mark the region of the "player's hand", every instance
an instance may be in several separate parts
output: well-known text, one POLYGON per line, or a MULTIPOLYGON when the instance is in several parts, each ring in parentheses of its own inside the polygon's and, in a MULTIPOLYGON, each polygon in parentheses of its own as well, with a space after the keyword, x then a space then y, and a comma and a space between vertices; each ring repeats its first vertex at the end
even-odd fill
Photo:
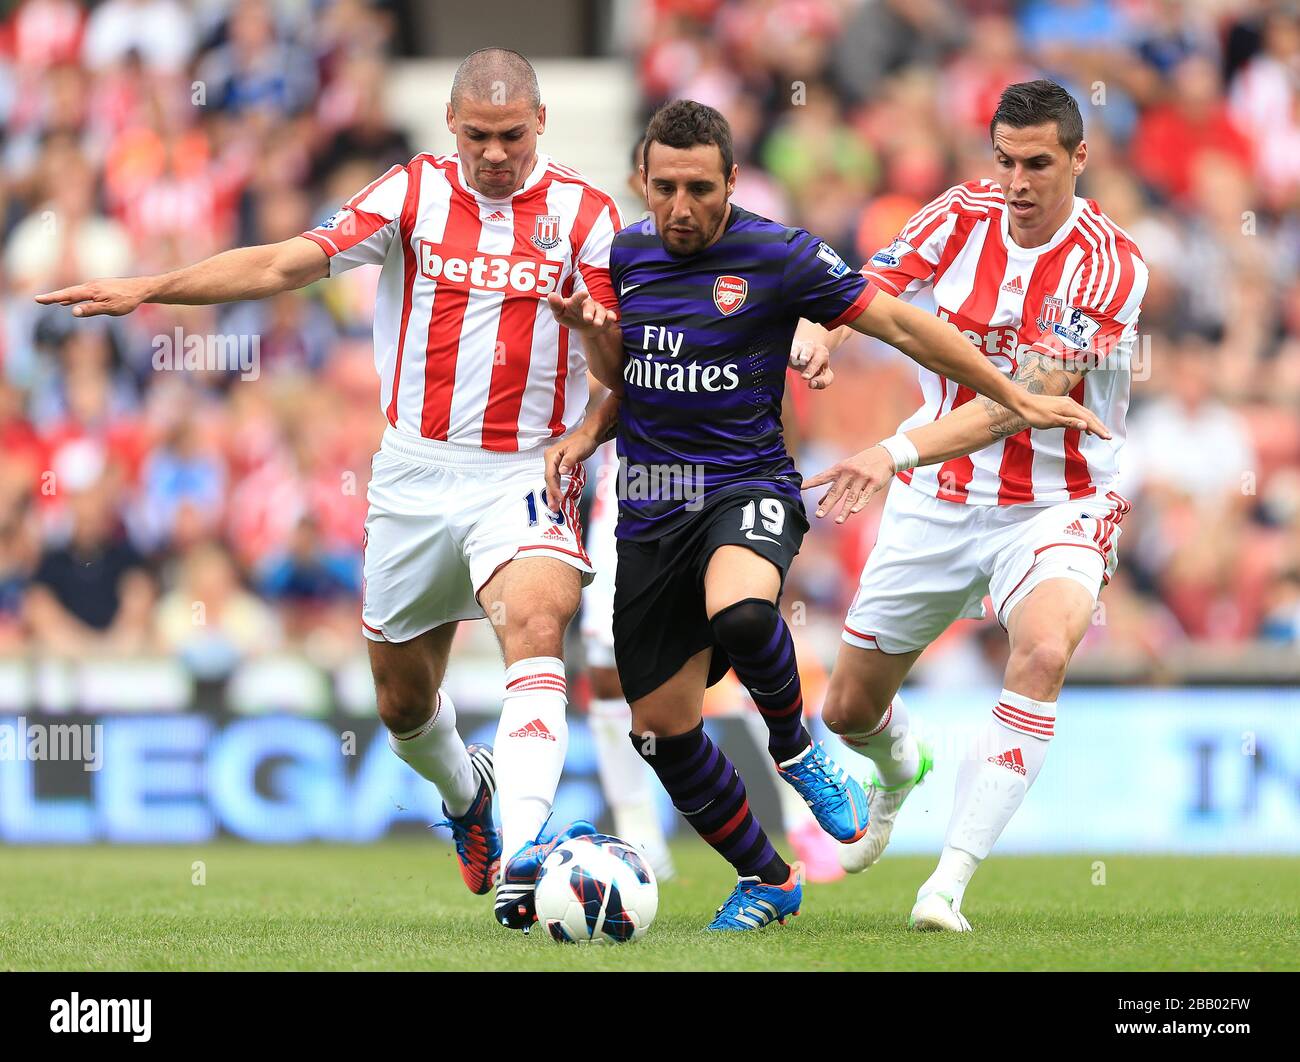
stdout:
POLYGON ((584 333, 596 332, 618 321, 618 313, 607 309, 594 299, 583 289, 566 298, 555 291, 547 295, 548 304, 557 322, 562 326, 584 333))
POLYGON ((834 372, 829 368, 830 352, 825 345, 807 340, 796 339, 792 344, 789 361, 791 367, 802 372, 802 377, 812 390, 824 389, 830 386, 834 378, 834 372))
POLYGON ((1022 392, 1023 396, 1015 412, 1033 428, 1042 429, 1063 428, 1081 430, 1104 439, 1111 439, 1111 433, 1100 419, 1094 413, 1068 397, 1039 395, 1022 392))
POLYGON ((564 491, 561 484, 561 477, 571 475, 577 467, 594 453, 600 444, 589 433, 579 430, 570 436, 548 448, 544 455, 547 506, 554 512, 559 513, 564 496, 564 491))
POLYGON ((887 450, 876 445, 840 462, 803 482, 803 490, 831 483, 833 487, 819 500, 816 516, 820 518, 833 514, 838 504, 842 506, 835 522, 841 524, 864 508, 875 493, 885 487, 894 475, 894 462, 887 450))
POLYGON ((88 317, 100 315, 121 316, 134 311, 145 299, 147 292, 145 280, 141 278, 121 278, 119 279, 96 280, 37 295, 34 301, 46 305, 55 304, 71 306, 73 315, 79 317, 88 317))

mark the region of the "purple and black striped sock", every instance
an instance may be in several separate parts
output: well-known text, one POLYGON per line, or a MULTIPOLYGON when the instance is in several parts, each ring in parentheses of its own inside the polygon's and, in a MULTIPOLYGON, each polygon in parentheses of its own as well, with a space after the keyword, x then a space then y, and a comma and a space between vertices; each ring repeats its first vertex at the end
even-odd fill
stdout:
POLYGON ((707 736, 702 723, 685 734, 669 737, 643 737, 633 733, 629 735, 638 752, 653 769, 674 804, 700 836, 735 868, 740 877, 757 876, 766 884, 783 884, 788 880, 789 866, 777 853, 750 810, 743 781, 727 756, 707 736))
POLYGON ((769 751, 776 763, 783 763, 796 757, 811 745, 811 736, 803 724, 803 701, 793 639, 784 620, 773 604, 763 599, 752 598, 740 601, 718 612, 712 620, 712 629, 719 644, 726 650, 738 678, 749 691, 769 730, 769 751))

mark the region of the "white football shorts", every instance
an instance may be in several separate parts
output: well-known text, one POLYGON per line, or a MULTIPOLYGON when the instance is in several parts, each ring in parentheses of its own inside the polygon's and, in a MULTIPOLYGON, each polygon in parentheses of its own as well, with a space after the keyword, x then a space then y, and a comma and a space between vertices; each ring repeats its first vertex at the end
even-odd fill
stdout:
POLYGON ((577 504, 586 478, 581 468, 561 480, 564 496, 560 514, 552 513, 546 504, 543 447, 521 453, 496 452, 410 436, 389 427, 372 461, 364 542, 362 622, 365 636, 376 641, 404 642, 450 621, 485 618, 477 595, 500 567, 518 557, 554 557, 580 571, 584 585, 590 582, 594 571, 583 544, 577 504))
POLYGON ((1131 505, 1114 491, 1050 505, 967 505, 936 499, 899 481, 890 486, 876 543, 863 570, 857 593, 845 619, 842 637, 847 644, 897 654, 925 648, 958 618, 985 618, 984 597, 990 596, 998 621, 1005 627, 1012 611, 1034 588, 1047 579, 1066 578, 1078 582, 1095 599, 1116 568, 1120 524, 1131 505))

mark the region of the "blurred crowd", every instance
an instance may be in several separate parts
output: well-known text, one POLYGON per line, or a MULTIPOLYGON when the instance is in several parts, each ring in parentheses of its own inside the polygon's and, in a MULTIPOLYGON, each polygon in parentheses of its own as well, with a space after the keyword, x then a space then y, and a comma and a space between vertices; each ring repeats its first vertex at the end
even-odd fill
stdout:
MULTIPOLYGON (((178 652, 201 672, 220 674, 240 655, 287 644, 331 660, 357 651, 361 534, 370 457, 383 427, 369 343, 375 276, 369 269, 260 303, 207 307, 146 306, 126 318, 80 320, 31 296, 93 277, 164 271, 234 245, 279 241, 312 225, 385 168, 421 150, 389 118, 384 93, 395 22, 385 4, 359 0, 23 0, 0 13, 0 652, 178 652), (254 345, 256 370, 181 365, 189 337, 233 336, 254 345)), ((630 49, 646 109, 678 95, 717 105, 733 123, 742 175, 736 199, 749 209, 818 231, 858 265, 886 243, 914 210, 950 184, 990 172, 987 120, 1004 84, 1046 74, 1065 83, 1084 104, 1091 158, 1081 189, 1134 236, 1151 269, 1130 434, 1122 565, 1089 644, 1121 643, 1154 656, 1182 640, 1300 642, 1300 13, 1284 4, 955 0, 648 0, 638 6, 630 49)), ((913 369, 896 354, 864 341, 843 348, 831 390, 801 397, 800 464, 806 473, 891 432, 918 399, 913 369)), ((844 527, 809 534, 788 594, 835 628, 875 535, 874 510, 844 527)), ((979 652, 981 628, 965 624, 948 651, 979 652)))
POLYGON ((66 308, 36 306, 31 296, 94 277, 166 271, 235 245, 279 241, 311 226, 394 162, 405 163, 416 150, 386 116, 384 93, 392 15, 367 0, 283 4, 261 0, 22 0, 0 26, 0 290, 0 652, 39 646, 62 654, 177 651, 202 672, 219 674, 240 654, 287 644, 331 658, 358 651, 361 532, 370 459, 382 428, 370 342, 374 276, 369 270, 263 302, 211 307, 145 306, 128 317, 75 320, 66 308), (203 346, 212 335, 236 340, 249 355, 227 368, 203 346))
MULTIPOLYGON (((1132 235, 1151 270, 1142 314, 1122 490, 1134 503, 1120 543, 1121 566, 1081 652, 1106 647, 1157 659, 1172 646, 1194 640, 1238 644, 1253 640, 1300 647, 1300 4, 1202 0, 658 0, 644 9, 638 71, 646 107, 684 96, 717 106, 732 122, 741 172, 735 199, 752 210, 806 227, 831 241, 856 266, 887 244, 912 212, 953 183, 993 175, 988 123, 1005 84, 1047 76, 1069 88, 1083 108, 1090 162, 1078 188, 1132 235)), ((837 357, 837 385, 805 402, 801 467, 807 473, 890 433, 917 405, 914 367, 894 352, 863 340, 837 357)), ((876 534, 870 514, 856 526, 816 528, 806 539, 790 593, 841 613, 876 534)), ((945 651, 973 657, 1005 639, 992 623, 958 625, 945 651)))

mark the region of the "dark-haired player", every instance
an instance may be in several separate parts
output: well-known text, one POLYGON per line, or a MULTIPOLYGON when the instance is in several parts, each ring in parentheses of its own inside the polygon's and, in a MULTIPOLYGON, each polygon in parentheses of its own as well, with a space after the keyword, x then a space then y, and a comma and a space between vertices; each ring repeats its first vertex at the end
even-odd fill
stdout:
MULTIPOLYGON (((591 696, 587 713, 602 792, 611 811, 617 836, 635 844, 646 854, 660 883, 673 877, 675 869, 658 815, 651 771, 627 739, 633 720, 615 668, 613 626, 618 507, 617 486, 619 464, 613 440, 600 446, 587 464, 588 476, 596 486, 587 524, 586 548, 597 573, 584 592, 580 627, 591 696)), ((788 838, 799 859, 805 862, 808 881, 833 880, 844 875, 836 849, 841 847, 823 833, 807 806, 791 790, 784 790, 781 803, 788 838)), ((798 373, 812 391, 828 386, 832 375, 826 366, 830 353, 819 343, 797 344, 791 358, 792 372, 798 373)), ((641 175, 643 137, 633 148, 627 188, 644 204, 645 185, 641 175)), ((783 411, 788 447, 793 404, 788 391, 783 411)), ((762 721, 747 714, 744 719, 760 733, 765 730, 762 721)), ((597 381, 593 383, 593 396, 607 390, 597 381)))
MULTIPOLYGON (((1004 686, 977 749, 958 766, 955 803, 938 868, 920 887, 909 923, 917 929, 969 931, 961 905, 966 886, 1021 803, 1044 763, 1069 660, 1087 630, 1100 588, 1114 570, 1121 522, 1130 505, 1114 490, 1129 390, 1129 362, 1148 273, 1134 242, 1092 202, 1074 194, 1088 157, 1080 112, 1069 92, 1047 80, 1008 86, 990 123, 996 178, 957 185, 917 212, 890 246, 875 255, 864 271, 870 281, 906 299, 924 301, 978 342, 991 361, 1028 390, 1072 396, 1115 428, 1115 438, 1090 438, 1072 430, 1045 430, 938 374, 922 369, 923 404, 896 435, 815 477, 806 484, 833 483, 817 514, 834 512, 843 489, 854 492, 839 520, 894 477, 877 538, 844 626, 843 641, 822 711, 828 726, 877 765, 868 835, 840 851, 845 869, 863 870, 882 855, 901 803, 929 769, 929 753, 915 737, 897 689, 923 650, 959 617, 982 617, 987 593, 1011 642, 1004 686)), ((825 340, 819 328, 804 324, 800 333, 825 340)))
POLYGON ((784 577, 808 527, 800 497, 800 478, 784 449, 779 413, 791 343, 801 316, 834 327, 845 323, 893 344, 934 370, 1003 402, 1037 425, 1105 428, 1069 399, 1034 396, 1012 384, 950 326, 883 293, 816 237, 751 214, 729 201, 736 179, 729 126, 719 112, 690 100, 661 107, 647 128, 642 171, 652 218, 619 232, 611 250, 611 280, 619 301, 617 316, 582 295, 548 298, 560 322, 583 332, 592 371, 616 393, 571 437, 547 451, 548 473, 554 479, 587 457, 616 424, 622 472, 614 627, 616 665, 634 717, 631 739, 694 829, 737 870, 739 882, 709 927, 718 930, 754 930, 798 911, 802 895, 800 867, 780 858, 751 812, 736 769, 702 729, 703 690, 733 667, 769 724, 769 752, 828 833, 847 844, 863 836, 867 825, 863 790, 833 766, 803 726, 801 692, 791 636, 777 609, 784 577))

